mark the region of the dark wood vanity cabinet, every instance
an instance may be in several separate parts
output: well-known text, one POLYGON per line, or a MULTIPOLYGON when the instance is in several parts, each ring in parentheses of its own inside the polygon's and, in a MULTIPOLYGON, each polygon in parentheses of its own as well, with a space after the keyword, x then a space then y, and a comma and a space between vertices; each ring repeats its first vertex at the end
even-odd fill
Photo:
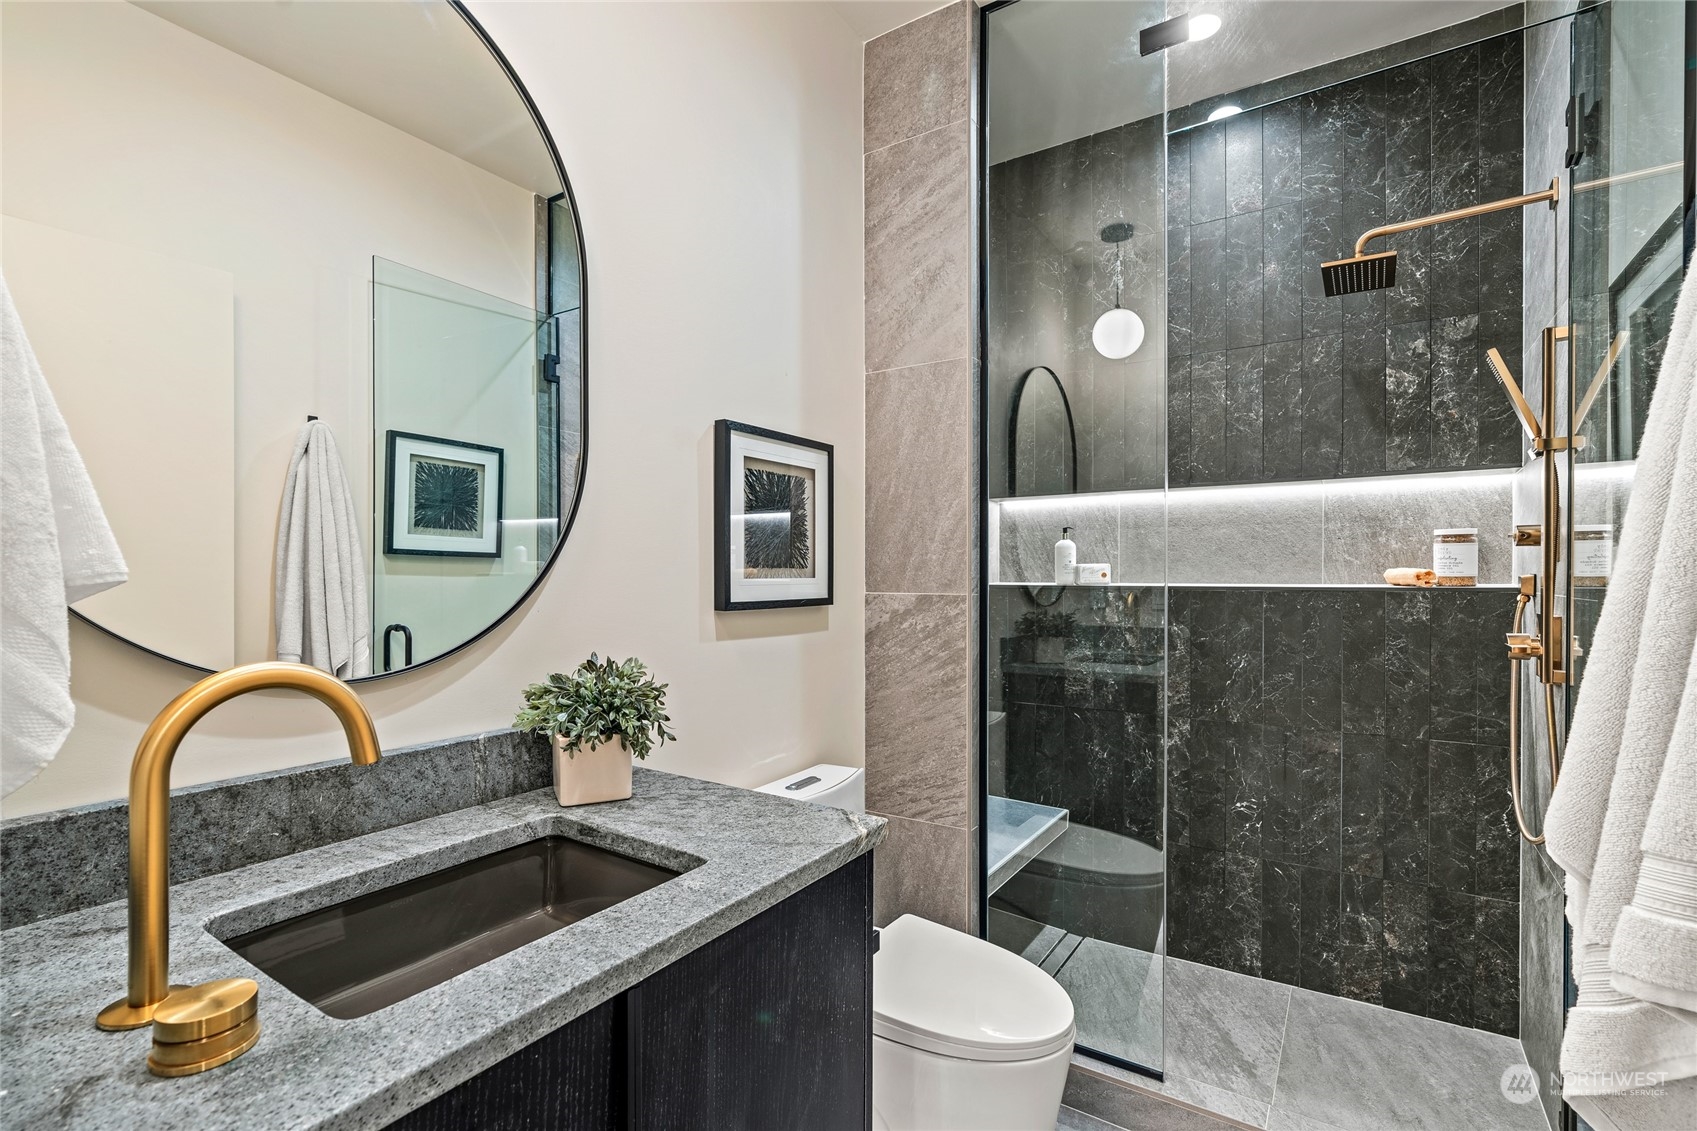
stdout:
POLYGON ((868 853, 686 956, 624 993, 389 1125, 405 1131, 867 1131, 871 1118, 872 857, 868 853))

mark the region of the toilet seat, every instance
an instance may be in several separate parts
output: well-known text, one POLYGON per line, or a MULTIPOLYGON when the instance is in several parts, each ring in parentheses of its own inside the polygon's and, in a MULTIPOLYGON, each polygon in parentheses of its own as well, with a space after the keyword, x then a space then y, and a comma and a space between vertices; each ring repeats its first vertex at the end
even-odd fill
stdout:
POLYGON ((1071 1000, 1053 978, 1026 960, 991 943, 911 915, 903 915, 880 932, 880 947, 874 958, 874 1035, 909 1047, 963 1060, 994 1062, 1035 1060, 1070 1047, 1074 1038, 1074 1014, 1071 1000))

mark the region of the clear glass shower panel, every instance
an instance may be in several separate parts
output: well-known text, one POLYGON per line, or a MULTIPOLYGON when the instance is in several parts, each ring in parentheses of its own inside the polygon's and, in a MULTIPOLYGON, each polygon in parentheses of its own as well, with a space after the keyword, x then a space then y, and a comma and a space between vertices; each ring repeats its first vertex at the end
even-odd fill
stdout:
POLYGON ((381 671, 424 662, 476 636, 483 627, 495 621, 532 585, 558 537, 559 500, 537 490, 542 469, 559 466, 558 385, 545 379, 539 361, 554 349, 556 319, 541 319, 534 308, 377 257, 373 262, 374 473, 376 521, 372 594, 374 669, 381 671))
POLYGON ((985 850, 988 937, 1051 972, 1073 998, 1081 1047, 1113 1061, 1159 1072, 1164 1061, 1167 618, 1165 542, 1167 293, 1166 170, 1162 57, 1137 54, 1138 30, 1164 19, 1163 4, 1023 0, 986 16, 986 290, 988 342, 985 385, 989 564, 986 643, 987 735, 985 850), (1077 575, 1058 575, 1054 550, 1064 531, 1076 547, 1077 575))

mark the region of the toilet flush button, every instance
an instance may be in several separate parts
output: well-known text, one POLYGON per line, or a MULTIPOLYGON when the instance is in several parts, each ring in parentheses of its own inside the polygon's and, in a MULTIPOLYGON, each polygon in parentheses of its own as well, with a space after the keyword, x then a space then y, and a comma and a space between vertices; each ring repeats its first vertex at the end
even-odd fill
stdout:
POLYGON ((796 791, 804 789, 812 785, 819 783, 822 779, 816 775, 811 775, 787 784, 784 788, 787 791, 796 791))

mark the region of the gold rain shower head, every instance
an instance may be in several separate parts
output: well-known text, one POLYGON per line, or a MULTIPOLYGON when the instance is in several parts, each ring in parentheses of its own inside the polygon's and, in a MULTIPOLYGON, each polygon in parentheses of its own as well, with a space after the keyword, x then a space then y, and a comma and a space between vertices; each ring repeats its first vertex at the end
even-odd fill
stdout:
POLYGON ((1373 228, 1358 238, 1352 257, 1322 263, 1321 271, 1325 294, 1328 298, 1392 287, 1396 280, 1396 251, 1367 254, 1366 245, 1373 239, 1453 221, 1543 202, 1555 208, 1559 194, 1559 179, 1553 179, 1547 190, 1440 213, 1413 220, 1373 228))

